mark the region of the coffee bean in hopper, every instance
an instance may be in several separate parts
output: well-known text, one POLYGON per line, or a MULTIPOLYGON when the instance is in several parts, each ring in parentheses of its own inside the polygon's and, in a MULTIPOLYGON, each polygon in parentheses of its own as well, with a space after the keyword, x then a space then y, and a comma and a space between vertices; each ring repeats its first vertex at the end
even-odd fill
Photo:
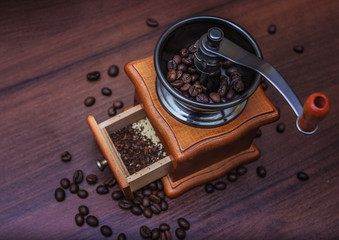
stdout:
POLYGON ((59 202, 60 202, 64 201, 65 197, 65 191, 61 188, 57 188, 55 191, 55 199, 59 202))
POLYGON ((151 230, 146 226, 144 225, 140 227, 139 232, 141 237, 145 239, 150 238, 151 236, 151 230))
POLYGON ((60 184, 62 188, 66 189, 69 188, 70 184, 71 184, 69 179, 68 178, 64 178, 60 180, 60 184))
POLYGON ((78 210, 81 215, 85 216, 89 214, 89 210, 87 206, 83 205, 82 205, 80 206, 79 206, 78 210))
POLYGON ((82 226, 84 223, 84 216, 79 213, 78 212, 75 216, 75 221, 78 226, 82 226))
POLYGON ((73 177, 73 182, 77 184, 80 184, 83 180, 83 172, 82 170, 78 170, 74 172, 73 177))
POLYGON ((68 162, 72 159, 72 155, 67 151, 66 151, 62 153, 61 156, 61 160, 64 162, 68 162))
POLYGON ((86 180, 88 184, 92 185, 97 183, 98 179, 96 175, 94 174, 89 174, 88 176, 87 174, 86 180))
POLYGON ((91 215, 90 215, 86 218, 86 222, 89 226, 93 227, 97 227, 99 225, 99 221, 98 220, 95 216, 91 215))
POLYGON ((107 73, 108 73, 109 76, 114 77, 118 75, 119 71, 119 67, 116 65, 111 65, 108 69, 107 73))
POLYGON ((260 167, 257 167, 256 171, 258 176, 262 178, 266 177, 267 173, 266 169, 262 166, 258 166, 260 167))
POLYGON ((158 21, 152 18, 148 18, 146 21, 146 24, 150 27, 157 27, 159 25, 158 21))
POLYGON ((298 172, 297 174, 297 178, 301 181, 306 181, 310 178, 309 177, 306 173, 301 171, 302 172, 298 172))
POLYGON ((113 91, 109 88, 105 87, 101 89, 101 93, 105 96, 111 96, 112 92, 113 91))
POLYGON ((100 230, 103 236, 108 237, 112 236, 113 233, 111 228, 109 226, 105 225, 101 226, 100 230))
POLYGON ((85 106, 89 107, 95 104, 96 100, 95 97, 91 96, 89 97, 87 97, 84 101, 85 106))

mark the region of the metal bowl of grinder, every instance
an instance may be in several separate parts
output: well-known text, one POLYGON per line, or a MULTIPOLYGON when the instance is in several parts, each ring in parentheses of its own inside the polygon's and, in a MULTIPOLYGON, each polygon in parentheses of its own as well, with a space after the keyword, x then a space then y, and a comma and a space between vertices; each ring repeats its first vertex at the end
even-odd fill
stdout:
POLYGON ((219 28, 224 32, 224 37, 230 40, 246 50, 262 58, 261 52, 255 40, 244 29, 228 20, 216 17, 208 16, 199 16, 185 19, 173 25, 165 31, 158 41, 155 49, 154 60, 155 68, 157 76, 156 81, 156 88, 159 99, 165 109, 176 119, 186 124, 203 127, 214 127, 219 126, 231 121, 239 115, 244 108, 247 102, 247 98, 251 96, 257 88, 261 80, 261 75, 247 68, 237 65, 238 70, 241 74, 247 90, 238 97, 225 103, 219 103, 209 104, 197 102, 187 98, 177 91, 167 82, 166 78, 168 70, 167 67, 167 62, 173 58, 183 48, 187 48, 198 40, 212 28, 215 27, 219 28))

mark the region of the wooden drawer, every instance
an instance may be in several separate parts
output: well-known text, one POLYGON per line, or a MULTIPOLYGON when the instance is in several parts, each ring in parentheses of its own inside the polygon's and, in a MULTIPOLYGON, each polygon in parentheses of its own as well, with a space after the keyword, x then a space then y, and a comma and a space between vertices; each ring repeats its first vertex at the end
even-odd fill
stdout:
POLYGON ((88 116, 87 121, 103 153, 120 186, 124 194, 126 199, 133 199, 133 192, 154 181, 166 175, 170 172, 171 162, 169 155, 148 166, 133 174, 129 174, 129 173, 110 137, 113 132, 136 122, 146 117, 146 114, 139 104, 133 107, 103 122, 98 124, 92 115, 88 116))

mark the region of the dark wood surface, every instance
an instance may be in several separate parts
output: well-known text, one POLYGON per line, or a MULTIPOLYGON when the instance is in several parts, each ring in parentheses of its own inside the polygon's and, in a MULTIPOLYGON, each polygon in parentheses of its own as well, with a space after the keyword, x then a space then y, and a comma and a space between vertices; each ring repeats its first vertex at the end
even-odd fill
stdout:
POLYGON ((48 1, 0 1, 0 113, 1 150, 0 221, 0 239, 102 239, 99 228, 77 227, 74 220, 78 206, 85 203, 90 209, 91 213, 99 218, 101 225, 109 225, 114 230, 112 240, 121 232, 126 232, 128 239, 139 239, 139 227, 144 224, 152 228, 157 227, 161 221, 170 224, 172 234, 177 227, 178 217, 185 217, 192 223, 186 239, 334 239, 339 237, 339 185, 338 76, 339 34, 338 1, 332 0, 318 1, 278 1, 262 0, 224 1, 220 0, 200 1, 48 1), (259 160, 247 165, 248 173, 234 183, 228 183, 227 190, 206 194, 202 185, 177 198, 169 200, 170 209, 150 219, 121 210, 109 195, 100 196, 95 193, 95 187, 82 183, 81 187, 89 192, 88 199, 81 199, 67 192, 66 200, 60 204, 54 198, 54 191, 63 177, 71 178, 75 170, 82 169, 86 175, 90 173, 98 174, 101 182, 111 175, 110 169, 99 172, 95 163, 102 155, 86 122, 86 117, 92 113, 99 122, 108 119, 107 110, 114 100, 122 99, 127 107, 133 103, 134 88, 122 68, 127 62, 152 55, 157 41, 166 28, 181 19, 197 15, 213 15, 231 20, 242 26, 256 39, 266 59, 279 70, 303 102, 312 92, 319 91, 329 96, 332 106, 330 114, 321 124, 317 133, 311 136, 304 136, 295 129, 295 115, 281 96, 270 86, 266 92, 271 101, 281 109, 280 121, 286 123, 286 130, 282 135, 275 131, 276 123, 262 127, 262 136, 254 141, 263 153, 259 160), (97 82, 88 82, 85 74, 96 69, 102 73, 102 78, 97 82), (107 76, 106 71, 111 64, 117 64, 120 68, 120 76, 113 78, 107 76), (265 179, 257 178, 255 171, 259 165, 266 166, 268 173, 265 179), (74 157, 70 163, 60 162, 60 154, 67 149, 74 157), (84 107, 83 100, 90 95, 95 96, 97 101, 93 107, 84 107), (149 28, 144 22, 149 16, 159 21, 158 28, 149 28), (311 178, 305 182, 298 181, 295 174, 299 171, 305 171, 311 178), (101 87, 110 87, 113 91, 112 96, 106 97, 100 94, 101 87), (267 34, 267 26, 272 23, 277 24, 277 32, 273 35, 267 34), (297 54, 291 49, 299 43, 305 47, 304 54, 297 54))

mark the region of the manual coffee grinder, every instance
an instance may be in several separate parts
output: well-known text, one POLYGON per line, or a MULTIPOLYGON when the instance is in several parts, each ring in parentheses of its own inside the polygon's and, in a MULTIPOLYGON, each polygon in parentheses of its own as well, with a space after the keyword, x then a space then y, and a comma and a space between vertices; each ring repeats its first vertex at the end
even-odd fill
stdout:
POLYGON ((175 197, 195 186, 218 178, 237 166, 259 158, 260 152, 253 142, 255 135, 260 127, 278 120, 279 112, 266 96, 260 86, 261 77, 266 78, 285 98, 297 116, 296 126, 299 131, 305 134, 311 134, 316 131, 318 122, 326 116, 330 108, 329 100, 324 94, 318 93, 313 94, 307 99, 304 108, 290 87, 280 74, 268 63, 262 59, 261 51, 253 38, 241 27, 225 19, 208 16, 202 16, 185 19, 175 24, 163 33, 156 46, 154 56, 131 62, 125 66, 125 70, 135 87, 135 106, 104 122, 97 124, 93 116, 89 116, 87 120, 107 160, 98 161, 98 167, 102 169, 109 165, 127 199, 132 199, 134 191, 161 177, 166 194, 170 197, 175 197), (228 59, 236 64, 243 78, 247 90, 238 97, 225 103, 205 103, 197 102, 184 96, 173 88, 166 79, 167 71, 167 62, 183 48, 189 46, 194 43, 197 49, 194 58, 194 65, 202 74, 213 75, 223 71, 219 63, 228 59), (146 116, 149 119, 168 156, 130 176, 108 135, 115 131, 146 116))

